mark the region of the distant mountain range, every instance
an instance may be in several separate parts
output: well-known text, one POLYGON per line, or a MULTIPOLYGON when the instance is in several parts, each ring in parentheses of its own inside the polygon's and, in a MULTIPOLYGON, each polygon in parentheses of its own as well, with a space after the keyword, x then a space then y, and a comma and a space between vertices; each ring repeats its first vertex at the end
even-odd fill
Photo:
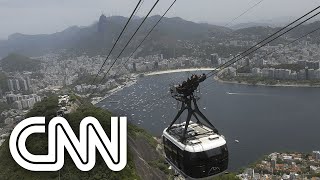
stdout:
MULTIPOLYGON (((0 41, 0 57, 4 57, 11 53, 16 53, 23 54, 27 56, 35 56, 44 54, 52 51, 63 50, 63 49, 72 50, 76 52, 99 53, 104 52, 109 49, 113 42, 116 38, 127 20, 127 18, 118 16, 107 17, 101 16, 98 22, 88 27, 81 27, 73 26, 63 31, 52 34, 31 35, 19 34, 14 34, 9 36, 8 40, 0 41)), ((182 40, 204 38, 210 33, 215 33, 216 35, 223 34, 230 31, 229 29, 218 26, 206 24, 199 24, 184 20, 180 18, 164 18, 152 35, 152 38, 173 40, 182 39, 182 40)), ((160 17, 161 16, 153 16, 148 18, 132 43, 132 45, 137 44, 137 40, 141 39, 160 17)), ((141 18, 135 18, 130 24, 128 30, 123 39, 127 40, 134 30, 142 20, 141 18)), ((121 41, 120 46, 127 42, 121 41)))
MULTIPOLYGON (((94 55, 97 54, 106 54, 113 44, 128 18, 117 16, 108 17, 101 16, 98 22, 88 27, 83 27, 73 26, 63 31, 52 34, 31 35, 19 34, 14 34, 9 36, 8 40, 4 40, 0 41, 0 57, 5 57, 11 53, 18 53, 27 56, 37 56, 56 51, 63 50, 74 53, 85 53, 94 55)), ((265 27, 269 24, 242 24, 232 27, 236 30, 220 26, 212 25, 205 23, 196 23, 176 17, 174 18, 164 18, 152 34, 144 46, 149 49, 149 51, 173 48, 178 40, 200 41, 214 37, 219 39, 250 35, 256 35, 265 37, 276 29, 272 27, 265 27)), ((151 16, 145 23, 123 55, 128 55, 129 52, 135 48, 140 41, 161 16, 151 16)), ((124 36, 117 47, 123 47, 126 42, 142 20, 141 18, 135 17, 129 26, 124 36)), ((312 28, 319 27, 319 22, 315 22, 310 24, 302 26, 296 31, 290 34, 294 36, 309 32, 312 28)), ((114 55, 119 52, 120 48, 116 48, 114 55)))
MULTIPOLYGON (((264 38, 272 34, 281 28, 279 27, 274 27, 276 28, 271 27, 257 26, 253 26, 255 27, 251 27, 239 29, 234 31, 235 33, 248 36, 252 35, 259 36, 263 37, 264 38)), ((320 28, 320 22, 320 21, 316 21, 311 23, 303 25, 302 25, 291 31, 287 34, 289 36, 293 38, 297 38, 302 36, 310 32, 319 28, 320 28)), ((315 42, 320 36, 320 29, 319 30, 309 35, 313 40, 315 42)), ((289 26, 292 27, 294 26, 289 26)))

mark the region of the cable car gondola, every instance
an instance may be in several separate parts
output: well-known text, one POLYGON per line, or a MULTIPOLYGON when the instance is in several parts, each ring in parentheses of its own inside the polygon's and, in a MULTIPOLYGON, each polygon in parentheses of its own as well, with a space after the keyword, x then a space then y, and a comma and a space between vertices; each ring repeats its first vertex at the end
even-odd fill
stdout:
POLYGON ((212 177, 225 171, 228 167, 228 149, 224 136, 219 134, 218 130, 214 127, 206 117, 202 114, 197 105, 197 99, 194 94, 200 83, 206 79, 206 75, 198 76, 194 74, 191 78, 179 85, 172 88, 171 89, 172 96, 177 100, 182 102, 181 108, 180 110, 168 128, 163 131, 163 142, 166 159, 172 167, 174 167, 180 174, 189 179, 202 179, 212 177), (186 109, 188 112, 187 118, 185 122, 178 124, 175 123, 181 115, 186 109), (197 121, 190 121, 193 116, 197 121), (200 122, 200 117, 204 121, 200 122))

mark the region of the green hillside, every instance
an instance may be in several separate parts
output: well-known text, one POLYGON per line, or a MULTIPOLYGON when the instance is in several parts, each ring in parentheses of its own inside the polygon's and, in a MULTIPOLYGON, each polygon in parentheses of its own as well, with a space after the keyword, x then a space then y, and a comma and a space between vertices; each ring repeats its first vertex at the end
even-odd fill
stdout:
MULTIPOLYGON (((82 172, 78 170, 69 156, 66 156, 65 160, 65 164, 62 170, 60 171, 61 179, 76 180, 87 180, 112 179, 116 180, 121 179, 140 179, 136 172, 131 151, 128 154, 128 163, 125 169, 120 172, 112 172, 108 168, 100 155, 97 158, 96 166, 90 172, 82 172)), ((0 180, 15 180, 19 179, 28 180, 49 180, 58 179, 59 175, 58 172, 31 172, 24 169, 17 164, 12 158, 9 151, 8 143, 5 143, 0 149, 0 180)), ((86 105, 79 109, 75 112, 66 117, 73 128, 76 134, 80 133, 78 128, 80 122, 84 117, 91 116, 98 118, 108 135, 110 132, 110 118, 111 114, 108 112, 90 105, 86 105)), ((47 120, 55 116, 58 101, 56 97, 51 97, 35 105, 34 109, 29 112, 27 116, 41 116, 46 115, 47 120)), ((27 142, 27 147, 31 153, 38 154, 47 154, 47 135, 41 134, 36 135, 31 135, 27 142)))
MULTIPOLYGON (((128 162, 126 167, 120 172, 112 172, 106 165, 99 153, 97 153, 97 158, 96 165, 90 172, 82 172, 75 166, 67 152, 66 154, 64 167, 60 171, 60 180, 128 180, 143 179, 147 180, 152 179, 173 179, 173 172, 168 169, 168 164, 165 163, 164 159, 157 149, 159 149, 159 144, 149 133, 129 123, 128 126, 128 162)), ((10 153, 9 149, 8 140, 0 148, 0 180, 59 180, 59 172, 32 172, 24 169, 17 164, 13 159, 10 153)), ((110 135, 110 121, 111 113, 107 111, 88 104, 89 105, 84 105, 65 117, 69 122, 74 131, 78 136, 79 132, 79 125, 81 120, 86 117, 92 116, 98 119, 108 135, 110 135)), ((56 116, 57 107, 58 101, 57 97, 50 97, 36 104, 32 110, 27 114, 27 117, 44 116, 49 120, 56 116)), ((47 154, 47 134, 32 134, 27 140, 27 149, 33 154, 47 154)), ((225 180, 237 180, 234 174, 230 174, 216 177, 212 179, 225 180)))
POLYGON ((17 54, 10 54, 5 58, 0 61, 0 65, 4 71, 8 72, 12 72, 19 71, 17 72, 30 71, 37 71, 40 69, 40 65, 41 65, 39 60, 30 59, 30 58, 17 54))
POLYGON ((217 176, 211 179, 216 180, 239 180, 241 179, 237 177, 236 174, 232 173, 230 174, 225 174, 217 176))

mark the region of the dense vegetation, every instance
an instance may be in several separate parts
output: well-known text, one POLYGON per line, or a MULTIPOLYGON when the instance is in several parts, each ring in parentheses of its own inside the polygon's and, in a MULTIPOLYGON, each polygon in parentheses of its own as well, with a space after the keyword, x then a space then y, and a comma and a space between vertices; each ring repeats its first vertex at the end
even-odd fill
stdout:
POLYGON ((11 108, 7 103, 1 102, 0 103, 0 114, 5 110, 7 110, 11 108))
MULTIPOLYGON (((99 180, 105 179, 109 180, 128 179, 140 179, 142 175, 137 173, 134 155, 132 153, 130 144, 129 143, 128 156, 128 163, 125 169, 120 172, 113 172, 109 170, 99 153, 97 153, 97 160, 96 165, 90 172, 83 172, 79 171, 67 153, 66 154, 64 167, 60 171, 60 178, 70 180, 99 180)), ((0 149, 0 179, 17 180, 15 179, 34 180, 43 180, 41 179, 51 180, 59 178, 59 172, 34 172, 28 171, 19 166, 12 158, 9 151, 8 143, 6 142, 0 149)), ((158 155, 154 155, 156 152, 157 143, 152 136, 145 131, 135 126, 128 124, 128 134, 131 138, 129 139, 141 139, 136 142, 137 143, 144 141, 151 146, 149 147, 142 145, 144 147, 137 147, 145 150, 141 153, 148 152, 149 156, 153 156, 153 159, 144 159, 151 168, 158 170, 153 172, 163 172, 172 179, 173 177, 172 172, 168 170, 168 166, 163 158, 158 155)), ((77 136, 79 133, 79 124, 82 119, 88 116, 92 116, 98 119, 108 135, 110 135, 110 121, 111 113, 96 107, 90 104, 86 104, 79 108, 74 112, 65 116, 77 136)), ((34 107, 25 117, 45 116, 47 122, 51 119, 56 116, 57 106, 58 101, 57 97, 52 96, 44 99, 41 103, 36 103, 34 107)), ((27 140, 27 149, 33 154, 47 154, 47 134, 32 134, 27 140)), ((216 177, 212 179, 225 180, 237 180, 238 178, 233 174, 229 174, 216 177)), ((72 99, 77 99, 76 97, 72 97, 72 99)), ((148 168, 151 174, 152 170, 148 168)))
POLYGON ((240 180, 240 178, 236 177, 236 174, 230 173, 231 174, 220 175, 216 177, 213 178, 213 180, 240 180))
POLYGON ((27 113, 26 118, 31 117, 41 116, 45 116, 48 121, 56 116, 56 113, 58 109, 58 98, 54 96, 49 96, 51 97, 46 98, 41 102, 34 105, 33 109, 32 109, 27 113))
MULTIPOLYGON (((139 179, 135 169, 132 155, 129 151, 128 156, 128 163, 125 169, 120 172, 112 172, 108 168, 100 155, 98 155, 96 165, 90 172, 81 172, 76 167, 69 156, 66 156, 65 164, 62 170, 60 171, 61 179, 76 180, 88 180, 111 179, 139 179)), ((48 180, 53 179, 58 179, 59 173, 57 172, 31 172, 24 169, 14 162, 9 152, 8 143, 5 143, 0 149, 0 179, 24 179, 28 180, 39 179, 44 179, 48 180)), ((79 123, 84 117, 93 116, 99 119, 107 134, 110 134, 110 113, 104 110, 95 107, 91 105, 85 105, 77 110, 76 112, 70 114, 66 117, 73 128, 76 134, 79 134, 79 123)), ((41 116, 45 115, 47 120, 48 120, 56 116, 57 101, 57 97, 50 97, 36 104, 34 108, 29 112, 27 116, 41 116)), ((30 136, 27 141, 27 147, 31 153, 38 154, 47 154, 47 135, 36 134, 30 136)))
POLYGON ((10 54, 10 55, 0 61, 0 64, 4 71, 8 72, 12 72, 19 71, 17 72, 30 71, 38 71, 40 68, 40 61, 38 60, 34 60, 24 56, 16 54, 10 54))

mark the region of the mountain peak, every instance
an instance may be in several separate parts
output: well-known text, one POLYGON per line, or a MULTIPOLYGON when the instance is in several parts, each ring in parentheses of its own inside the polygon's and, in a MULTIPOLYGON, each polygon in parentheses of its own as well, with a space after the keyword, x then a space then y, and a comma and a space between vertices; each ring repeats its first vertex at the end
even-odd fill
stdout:
POLYGON ((103 22, 107 21, 107 17, 103 14, 102 14, 99 19, 99 22, 103 22))
POLYGON ((101 33, 105 32, 107 28, 107 17, 103 14, 102 14, 99 19, 98 26, 98 32, 101 33))

